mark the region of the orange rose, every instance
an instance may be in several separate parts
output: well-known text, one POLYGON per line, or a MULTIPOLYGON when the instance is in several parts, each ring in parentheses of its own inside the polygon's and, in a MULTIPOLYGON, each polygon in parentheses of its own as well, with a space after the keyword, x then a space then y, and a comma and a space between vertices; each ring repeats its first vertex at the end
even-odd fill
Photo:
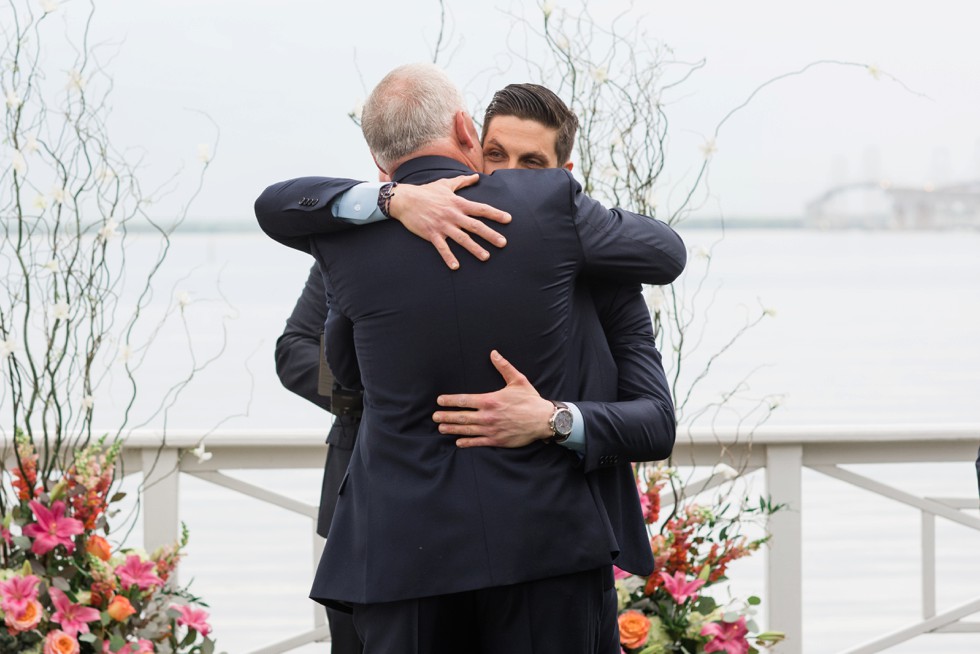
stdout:
POLYGON ((48 633, 44 641, 43 654, 79 654, 80 649, 78 641, 73 637, 62 631, 55 630, 48 633))
POLYGON ((15 615, 12 611, 7 611, 4 621, 11 633, 29 631, 38 625, 42 617, 42 607, 37 600, 30 600, 22 611, 15 615))
POLYGON ((111 557, 111 546, 105 539, 97 535, 90 535, 87 540, 85 547, 86 551, 96 557, 104 561, 108 561, 111 557))
POLYGON ((137 612, 130 602, 125 596, 119 595, 115 595, 112 599, 106 611, 112 619, 121 622, 125 621, 128 617, 137 612))
POLYGON ((629 610, 620 614, 618 619, 621 644, 625 647, 631 649, 639 648, 645 644, 648 638, 650 629, 650 623, 646 616, 639 611, 633 610, 629 610))

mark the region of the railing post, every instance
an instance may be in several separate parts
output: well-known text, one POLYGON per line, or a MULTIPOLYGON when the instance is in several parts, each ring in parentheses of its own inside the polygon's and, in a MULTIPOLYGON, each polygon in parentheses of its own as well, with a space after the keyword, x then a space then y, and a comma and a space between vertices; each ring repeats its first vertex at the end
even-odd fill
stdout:
POLYGON ((935 515, 923 509, 921 513, 922 567, 922 616, 925 620, 936 616, 936 548, 935 515))
POLYGON ((768 618, 767 628, 786 633, 786 639, 776 650, 782 654, 803 654, 802 602, 802 544, 801 511, 802 490, 801 486, 803 445, 789 445, 768 445, 766 451, 766 476, 769 495, 772 503, 787 505, 769 518, 768 528, 772 536, 767 552, 766 584, 768 597, 766 603, 768 618))
POLYGON ((178 537, 179 520, 178 513, 179 490, 178 477, 179 454, 177 449, 164 446, 142 450, 142 464, 143 476, 142 501, 144 536, 144 547, 149 553, 161 546, 174 543, 178 537))

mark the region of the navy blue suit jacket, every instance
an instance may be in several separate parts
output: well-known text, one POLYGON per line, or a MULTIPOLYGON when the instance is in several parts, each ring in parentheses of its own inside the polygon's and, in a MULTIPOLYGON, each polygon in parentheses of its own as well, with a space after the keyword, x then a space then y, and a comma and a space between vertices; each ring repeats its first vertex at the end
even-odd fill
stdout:
MULTIPOLYGON (((608 512, 585 471, 591 467, 630 470, 621 452, 605 455, 600 444, 582 467, 577 456, 561 447, 539 442, 516 450, 491 448, 457 449, 452 439, 439 435, 431 418, 437 394, 451 388, 483 393, 499 387, 499 377, 488 361, 489 350, 499 348, 548 397, 568 397, 568 370, 578 364, 569 356, 568 339, 573 335, 576 280, 583 273, 637 282, 671 282, 684 267, 683 247, 676 235, 650 219, 604 208, 587 199, 566 171, 499 171, 463 193, 511 212, 515 221, 502 228, 510 244, 487 263, 449 272, 429 245, 389 222, 312 240, 309 234, 337 230, 336 222, 316 214, 316 206, 353 185, 353 181, 295 180, 264 194, 256 210, 264 229, 282 242, 314 252, 333 289, 331 340, 352 336, 359 369, 351 357, 336 359, 349 349, 328 345, 335 373, 343 384, 365 383, 365 412, 361 431, 312 594, 315 599, 376 602, 506 584, 591 568, 609 563, 619 548, 608 512)), ((429 157, 412 160, 397 171, 397 180, 421 183, 469 172, 455 161, 429 157)), ((664 443, 630 443, 638 453, 668 454, 673 431, 664 443)), ((616 382, 598 386, 615 392, 616 382)))

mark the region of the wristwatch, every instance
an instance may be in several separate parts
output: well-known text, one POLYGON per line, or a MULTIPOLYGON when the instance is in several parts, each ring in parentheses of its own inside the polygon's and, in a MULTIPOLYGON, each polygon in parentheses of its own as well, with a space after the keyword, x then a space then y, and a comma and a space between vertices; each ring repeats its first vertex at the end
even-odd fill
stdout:
POLYGON ((551 400, 555 410, 549 420, 549 428, 553 431, 553 435, 549 441, 556 443, 563 443, 568 439, 572 431, 573 423, 573 414, 566 404, 562 402, 551 400))

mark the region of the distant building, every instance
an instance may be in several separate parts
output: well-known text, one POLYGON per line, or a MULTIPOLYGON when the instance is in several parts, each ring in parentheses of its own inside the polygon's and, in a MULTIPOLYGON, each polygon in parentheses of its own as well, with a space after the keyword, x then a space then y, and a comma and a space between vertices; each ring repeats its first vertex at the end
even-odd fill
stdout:
POLYGON ((841 185, 830 189, 806 204, 804 226, 815 228, 924 229, 980 228, 980 180, 936 187, 928 183, 920 187, 894 186, 886 182, 864 182, 841 185))

